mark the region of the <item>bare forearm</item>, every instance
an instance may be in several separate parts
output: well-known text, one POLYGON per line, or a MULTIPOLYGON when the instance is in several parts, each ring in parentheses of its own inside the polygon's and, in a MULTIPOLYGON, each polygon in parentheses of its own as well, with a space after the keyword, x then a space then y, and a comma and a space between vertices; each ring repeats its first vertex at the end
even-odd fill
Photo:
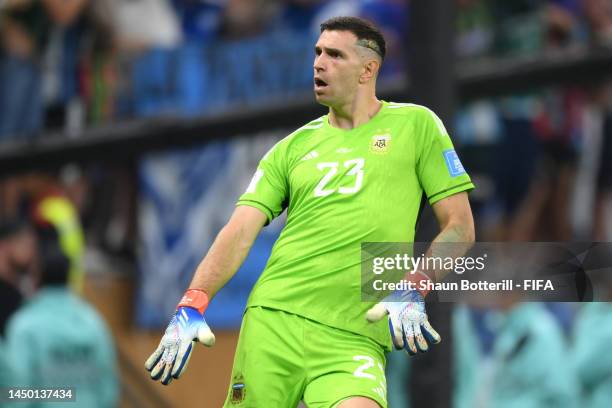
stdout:
POLYGON ((459 223, 453 224, 447 226, 441 230, 432 243, 461 243, 470 244, 468 248, 469 249, 475 240, 473 224, 469 223, 459 223))
MULTIPOLYGON (((433 205, 433 210, 441 230, 439 234, 435 237, 426 254, 427 257, 435 258, 433 260, 450 258, 453 259, 464 256, 472 247, 475 240, 475 233, 474 222, 466 191, 444 198, 433 205)), ((450 271, 446 269, 430 270, 425 269, 420 271, 436 282, 443 280, 450 271)), ((439 262, 430 262, 434 265, 439 264, 439 262)))
POLYGON ((254 239, 240 226, 226 226, 220 232, 206 255, 197 268, 189 288, 196 288, 204 290, 211 299, 237 271, 247 255, 254 239))
MULTIPOLYGON (((473 245, 475 239, 473 223, 467 222, 463 223, 450 224, 443 228, 433 241, 426 254, 427 257, 432 257, 445 259, 450 258, 455 259, 465 255, 473 245)), ((437 282, 443 280, 450 271, 443 268, 442 270, 424 271, 430 278, 437 282)))

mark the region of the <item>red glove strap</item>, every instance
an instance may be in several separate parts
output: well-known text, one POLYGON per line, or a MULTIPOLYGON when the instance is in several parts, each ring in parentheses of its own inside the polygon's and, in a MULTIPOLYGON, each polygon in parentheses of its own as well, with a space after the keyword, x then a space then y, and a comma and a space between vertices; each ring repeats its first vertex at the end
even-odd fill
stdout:
POLYGON ((202 315, 207 307, 209 302, 209 298, 207 294, 201 289, 188 289, 176 307, 190 307, 198 310, 202 315))

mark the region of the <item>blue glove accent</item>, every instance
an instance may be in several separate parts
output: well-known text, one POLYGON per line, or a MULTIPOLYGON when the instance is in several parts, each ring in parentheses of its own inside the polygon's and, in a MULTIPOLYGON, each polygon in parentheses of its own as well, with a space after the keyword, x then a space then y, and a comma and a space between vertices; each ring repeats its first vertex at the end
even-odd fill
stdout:
POLYGON ((204 318, 196 309, 189 307, 179 307, 167 327, 158 347, 145 363, 145 367, 151 374, 153 380, 161 380, 162 385, 168 385, 173 379, 178 379, 187 366, 193 347, 193 343, 197 340, 208 346, 213 346, 215 339, 211 331, 204 318))

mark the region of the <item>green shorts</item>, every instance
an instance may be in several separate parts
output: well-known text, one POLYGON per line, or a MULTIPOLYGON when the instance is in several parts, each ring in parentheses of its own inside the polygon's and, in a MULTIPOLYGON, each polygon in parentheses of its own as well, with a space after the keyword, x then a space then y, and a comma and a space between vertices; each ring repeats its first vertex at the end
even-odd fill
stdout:
POLYGON ((383 408, 387 407, 386 397, 385 358, 383 347, 367 337, 331 327, 287 312, 260 307, 250 307, 245 314, 236 352, 228 394, 224 407, 277 408, 295 408, 301 399, 310 408, 331 408, 349 397, 362 396, 374 400, 383 408))

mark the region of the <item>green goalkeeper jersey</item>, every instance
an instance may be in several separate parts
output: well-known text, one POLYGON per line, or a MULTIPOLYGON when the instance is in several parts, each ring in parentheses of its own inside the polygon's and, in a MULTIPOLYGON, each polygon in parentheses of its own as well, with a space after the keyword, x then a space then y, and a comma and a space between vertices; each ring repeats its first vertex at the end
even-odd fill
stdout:
POLYGON ((365 313, 373 304, 361 301, 361 242, 412 242, 423 193, 431 204, 451 195, 474 188, 459 159, 441 120, 431 110, 418 105, 383 102, 382 108, 370 121, 354 129, 344 130, 330 126, 327 115, 303 126, 276 144, 262 159, 247 190, 236 204, 256 207, 266 214, 269 222, 287 209, 287 223, 273 248, 269 260, 250 297, 247 307, 262 306, 294 313, 330 326, 368 336, 386 348, 391 348, 387 321, 374 324, 366 322, 365 313))

